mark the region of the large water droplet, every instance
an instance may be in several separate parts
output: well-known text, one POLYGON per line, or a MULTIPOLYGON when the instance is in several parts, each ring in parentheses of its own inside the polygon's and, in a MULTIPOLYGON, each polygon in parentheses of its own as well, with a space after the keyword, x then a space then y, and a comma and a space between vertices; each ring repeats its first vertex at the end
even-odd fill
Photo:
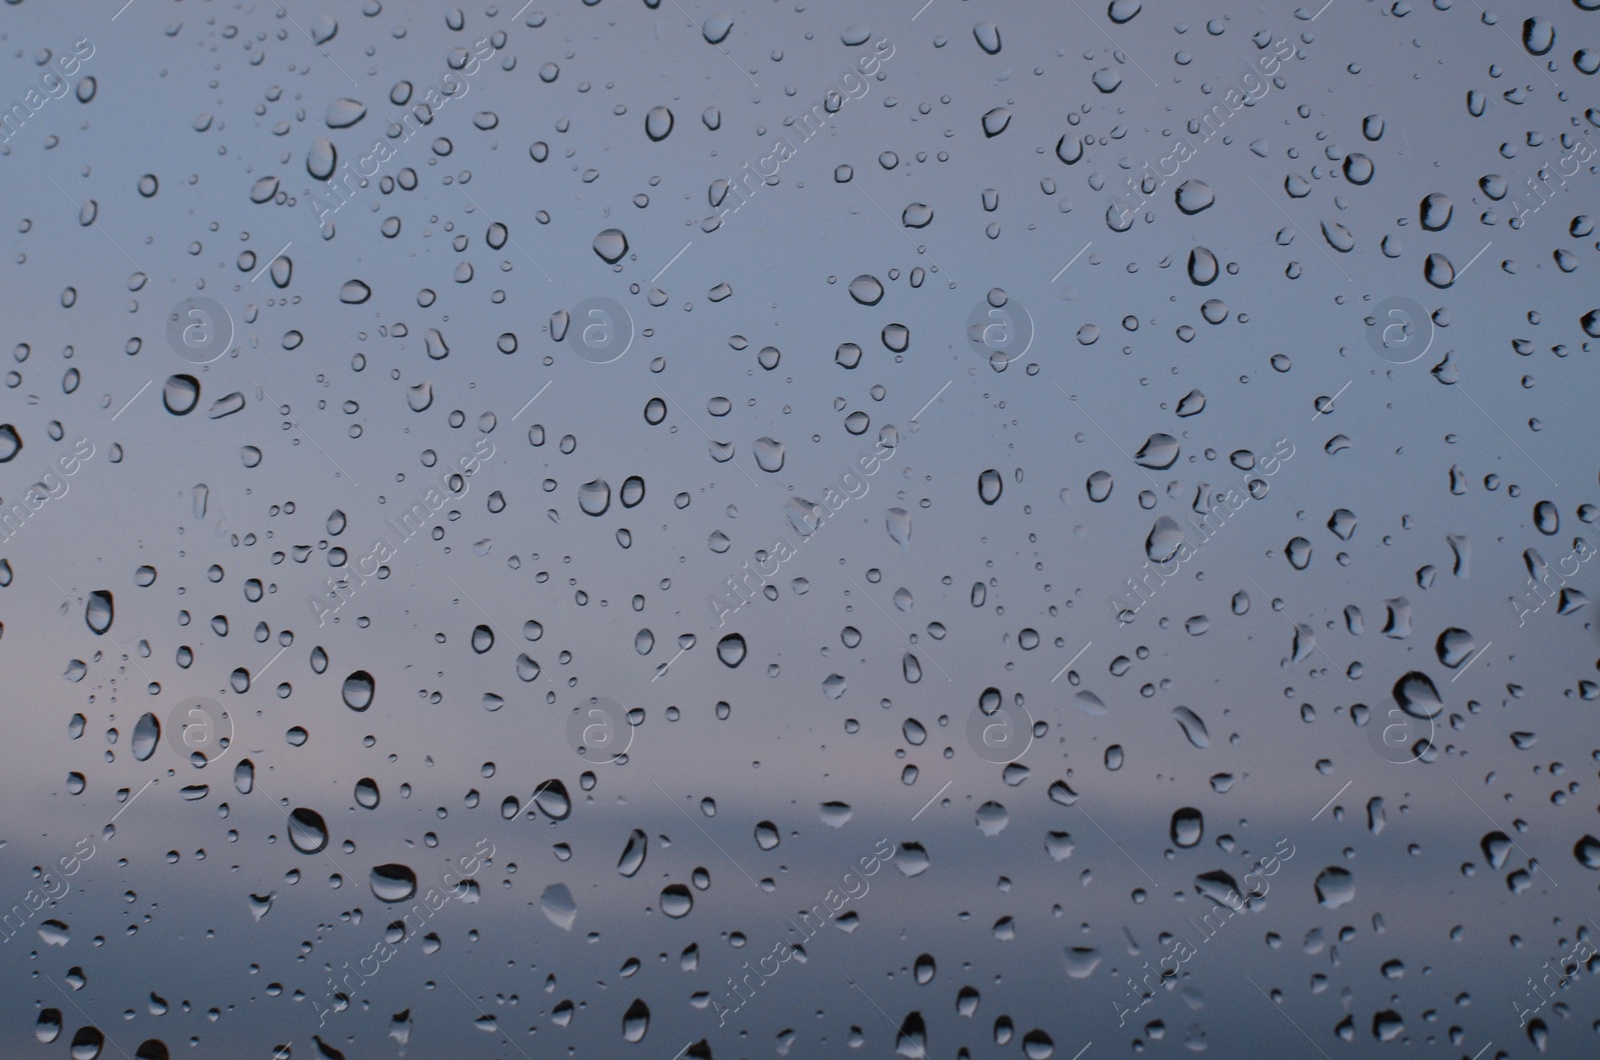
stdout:
POLYGON ((85 609, 85 620, 89 629, 97 635, 104 635, 111 627, 114 617, 114 601, 110 590, 95 590, 89 594, 85 609))
POLYGON ((605 479, 598 478, 580 486, 579 503, 582 511, 591 516, 601 516, 608 510, 611 497, 611 489, 605 479))
POLYGON ((347 98, 340 98, 330 103, 325 110, 325 121, 328 127, 335 129, 349 128, 358 122, 367 114, 367 108, 361 102, 347 98))
POLYGON ((599 232, 593 241, 593 248, 597 255, 609 264, 616 264, 628 252, 628 242, 625 235, 620 229, 610 228, 599 232))
POLYGON ((373 867, 369 875, 369 885, 375 897, 386 903, 395 903, 407 900, 415 894, 417 889, 417 879, 413 870, 403 864, 391 863, 373 867))
POLYGON ((634 1043, 642 1041, 648 1031, 650 1019, 650 1010, 642 999, 636 998, 623 1015, 622 1031, 625 1042, 634 1043))
POLYGON ((656 106, 647 111, 645 127, 648 138, 655 143, 665 139, 673 129, 674 123, 674 117, 670 109, 664 106, 656 106))
POLYGON ((746 656, 747 646, 744 638, 738 632, 723 637, 718 641, 716 652, 718 658, 722 663, 730 668, 738 667, 746 656))
POLYGON ((200 395, 200 383, 194 376, 183 374, 176 374, 169 377, 164 384, 162 397, 164 406, 172 415, 181 416, 191 413, 198 403, 200 395))
POLYGON ((293 810, 289 816, 289 839, 296 850, 306 854, 318 854, 325 849, 329 841, 327 826, 322 816, 315 811, 304 807, 293 810))
POLYGON ((877 305, 884 295, 884 287, 876 277, 866 274, 858 276, 849 283, 848 290, 850 295, 857 303, 868 306, 877 305))
POLYGON ((1180 848, 1192 848, 1201 841, 1203 834, 1203 817, 1201 811, 1192 807, 1183 807, 1173 812, 1170 823, 1170 833, 1173 843, 1180 848))
POLYGON ((1328 866, 1317 876, 1314 886, 1318 902, 1323 908, 1334 909, 1353 901, 1355 897, 1355 884, 1353 874, 1344 868, 1336 866, 1328 866))
POLYGON ((375 692, 375 681, 372 675, 364 670, 357 670, 349 675, 345 680, 342 687, 342 698, 345 705, 353 711, 362 712, 370 708, 375 692))

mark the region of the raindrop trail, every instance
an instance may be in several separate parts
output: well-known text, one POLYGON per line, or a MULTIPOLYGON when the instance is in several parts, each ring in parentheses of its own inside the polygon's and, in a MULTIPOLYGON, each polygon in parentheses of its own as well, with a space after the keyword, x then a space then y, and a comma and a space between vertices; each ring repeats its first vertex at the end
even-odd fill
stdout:
POLYGON ((938 265, 930 255, 926 255, 924 248, 920 246, 894 222, 893 218, 876 203, 858 182, 852 180, 851 183, 884 218, 902 234, 918 253, 927 257, 935 272, 941 272, 954 283, 956 279, 949 272, 938 265))
POLYGON ((919 17, 931 4, 934 0, 926 0, 926 1, 916 14, 911 21, 915 21, 917 17, 919 17))
POLYGON ((1160 88, 1160 84, 1135 60, 1100 26, 1076 0, 1072 0, 1073 6, 1078 9, 1083 16, 1088 21, 1111 43, 1114 48, 1127 54, 1129 59, 1147 78, 1155 87, 1160 88))
POLYGON ((1335 0, 1328 0, 1318 11, 1318 12, 1306 21, 1315 21, 1335 0))
MULTIPOLYGON (((876 1009, 880 1012, 891 1025, 895 1027, 898 1032, 900 1026, 874 1000, 846 973, 847 981, 876 1009)), ((926 1060, 927 1055, 921 1046, 917 1046, 919 1060, 926 1060)))
POLYGON ((1487 1043, 1484 1048, 1479 1051, 1479 1053, 1474 1056, 1471 1060, 1477 1060, 1481 1056, 1483 1052, 1487 1050, 1492 1043, 1492 1042, 1487 1043))
POLYGON ((1329 1060, 1328 1055, 1292 1018, 1259 987, 1252 978, 1246 975, 1247 980, 1249 980, 1269 1003, 1285 1017, 1313 1046, 1322 1055, 1329 1060))
MULTIPOLYGON (((719 45, 714 45, 732 65, 756 87, 760 88, 759 83, 735 61, 729 53, 719 45)), ((691 29, 697 28, 693 20, 676 0, 672 0, 674 6, 683 14, 691 29)))
POLYGON ((1051 684, 1062 675, 1093 643, 1089 641, 1080 652, 1071 659, 1052 679, 1051 684))
MULTIPOLYGON (((505 1037, 506 1041, 513 1045, 521 1055, 531 1060, 533 1059, 524 1051, 507 1035, 498 1027, 498 1021, 490 1017, 496 1031, 500 1033, 505 1037)), ((475 1007, 480 1007, 459 985, 448 973, 444 973, 445 978, 449 980, 468 1002, 475 1007)), ((489 1013, 483 1013, 485 1016, 489 1013)))
POLYGON ((651 278, 650 282, 653 283, 674 263, 693 244, 691 240, 654 276, 651 278))
POLYGON ((113 423, 118 416, 119 416, 149 387, 154 380, 148 381, 112 418, 113 423))
POLYGON ((250 282, 254 282, 280 257, 292 246, 292 239, 265 264, 260 269, 250 282))
POLYGON ((292 1040, 276 1050, 270 1060, 283 1060, 284 1056, 293 1055, 288 1052, 293 1043, 292 1040))
MULTIPOLYGON (((510 237, 508 228, 507 240, 545 277, 548 283, 553 281, 549 274, 510 237)), ((455 186, 467 200, 470 205, 480 213, 487 214, 461 187, 458 181, 455 186)))
POLYGON ((1310 820, 1314 822, 1321 813, 1326 811, 1333 803, 1354 781, 1348 781, 1316 814, 1310 820))
POLYGON ((520 18, 521 14, 527 10, 534 0, 528 0, 518 12, 513 17, 511 21, 515 22, 520 18))
POLYGON ((1080 809, 1102 835, 1123 854, 1126 859, 1148 879, 1155 888, 1160 889, 1160 885, 1132 858, 1122 846, 1109 836, 1105 831, 1083 806, 1081 798, 1073 803, 1080 809))
POLYGON ((1086 251, 1092 244, 1091 240, 1078 253, 1049 281, 1053 284, 1086 251))
POLYGON ((1117 443, 1113 437, 1102 428, 1082 407, 1072 395, 1068 394, 1058 383, 1053 383, 1090 421, 1134 466, 1139 467, 1141 471, 1159 493, 1161 488, 1159 483, 1129 454, 1117 443))
POLYGON ((954 781, 947 781, 945 785, 914 815, 911 820, 914 822, 918 816, 936 801, 954 781))
MULTIPOLYGON (((127 657, 128 661, 149 681, 153 684, 154 680, 134 661, 134 657, 124 648, 109 636, 109 632, 102 635, 118 649, 119 653, 127 657)), ((41 571, 41 573, 61 594, 71 605, 73 602, 71 597, 52 579, 41 571)), ((87 606, 85 605, 81 612, 87 622, 87 606)))
POLYGON ((281 5, 274 4, 281 15, 287 19, 311 41, 318 52, 344 74, 354 87, 360 88, 359 83, 341 66, 316 42, 313 36, 296 22, 281 5))
MULTIPOLYGON (((696 1043, 692 1041, 685 1045, 673 1059, 674 1060, 679 1060, 687 1050, 696 1043)), ((531 4, 532 0, 530 0, 531 4)))
POLYGON ((1078 1060, 1088 1049, 1092 1045, 1092 1041, 1090 1041, 1071 1059, 1074 1060, 1078 1060))
POLYGON ((1452 684, 1469 669, 1484 652, 1492 645, 1492 640, 1484 645, 1484 647, 1474 654, 1463 669, 1450 680, 1452 684))
MULTIPOLYGON (((699 425, 668 393, 656 383, 656 388, 677 408, 682 415, 692 423, 709 442, 715 445, 715 440, 708 434, 699 425)), ((734 465, 754 487, 759 488, 759 486, 735 460, 734 465)))
MULTIPOLYGON (((323 449, 321 445, 297 423, 291 421, 290 425, 300 432, 336 469, 342 476, 350 480, 359 489, 363 487, 351 476, 323 449)), ((252 377, 251 381, 262 396, 277 403, 275 399, 271 399, 261 384, 252 377)))
MULTIPOLYGON (((1337 663, 1318 645, 1314 633, 1309 637, 1313 647, 1327 659, 1332 664, 1336 670, 1339 669, 1337 663)), ((1243 576, 1269 600, 1269 607, 1272 595, 1262 588, 1247 574, 1243 576)), ((1299 633, 1299 626, 1294 623, 1292 619, 1288 619, 1297 631, 1299 633)), ((1349 682, 1353 680, 1347 672, 1343 672, 1349 682)))
POLYGON ((1313 422, 1322 415, 1334 409, 1334 403, 1341 394, 1353 383, 1353 379, 1343 386, 1333 397, 1328 399, 1328 409, 1320 409, 1313 417, 1311 422, 1313 422))
POLYGON ((519 411, 512 418, 512 423, 516 420, 551 384, 553 380, 547 382, 519 411))
MULTIPOLYGON (((70 1004, 81 1013, 88 1024, 98 1027, 98 1025, 78 1003, 46 972, 44 977, 49 980, 70 1004)), ((130 1056, 108 1033, 105 1038, 125 1057, 130 1056)))
MULTIPOLYGON (((861 593, 862 597, 866 599, 873 604, 888 621, 910 642, 914 644, 916 643, 877 603, 852 579, 847 575, 845 575, 846 579, 861 593)), ((949 676, 930 655, 929 661, 940 673, 945 675, 948 682, 952 680, 949 676)))
MULTIPOLYGON (((1481 806, 1452 778, 1452 783, 1480 812, 1488 820, 1495 826, 1496 830, 1503 831, 1495 820, 1483 810, 1481 806)), ((1523 849, 1515 840, 1510 840, 1512 844, 1529 862, 1532 868, 1543 870, 1543 866, 1523 849)), ((1544 869, 1547 877, 1559 888, 1559 883, 1544 869)))
POLYGON ((135 0, 127 0, 127 1, 112 18, 110 21, 115 21, 117 17, 127 9, 135 0))
POLYGON ((1348 282, 1353 282, 1350 276, 1341 269, 1335 261, 1322 246, 1305 233, 1300 227, 1282 208, 1278 203, 1274 200, 1251 178, 1246 178, 1267 201, 1309 242, 1316 246, 1323 255, 1348 282))
POLYGON ((150 786, 156 782, 156 778, 151 778, 117 813, 111 818, 109 823, 114 823, 118 816, 133 804, 133 802, 150 786))
MULTIPOLYGON (((119 246, 109 236, 98 224, 97 220, 91 222, 92 227, 98 232, 141 273, 145 271, 119 246)), ((73 202, 72 197, 52 178, 47 175, 47 179, 69 202, 73 202)))
POLYGON ((734 860, 705 830, 694 818, 657 784, 652 780, 651 782, 663 796, 689 820, 730 862, 756 886, 760 887, 759 883, 734 860))
POLYGON ((1453 386, 1471 401, 1474 405, 1523 455, 1551 481, 1553 485, 1559 488, 1559 483, 1534 460, 1483 408, 1476 400, 1471 398, 1458 382, 1453 386))

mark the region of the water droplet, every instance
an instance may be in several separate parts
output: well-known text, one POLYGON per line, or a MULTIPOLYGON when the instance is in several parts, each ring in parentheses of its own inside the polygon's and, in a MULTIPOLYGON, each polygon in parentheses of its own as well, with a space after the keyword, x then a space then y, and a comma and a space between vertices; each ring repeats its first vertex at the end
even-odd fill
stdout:
POLYGON ((980 831, 987 837, 995 837, 1009 825, 1009 817, 1004 805, 991 800, 984 803, 976 811, 975 822, 980 831))
POLYGON ((674 117, 670 109, 664 106, 656 106, 647 111, 645 127, 648 138, 654 142, 663 141, 673 129, 674 117))
POLYGON ((1344 868, 1336 866, 1329 866, 1318 875, 1314 883, 1318 904, 1327 909, 1339 908, 1355 899, 1355 886, 1353 874, 1344 868))
POLYGON ((593 248, 596 254, 609 264, 615 264, 627 253, 629 245, 625 235, 620 229, 610 228, 599 232, 593 241, 593 248))
POLYGON ((868 306, 877 305, 884 295, 884 288, 881 282, 871 275, 864 274, 858 276, 849 283, 848 290, 850 295, 857 303, 868 306))
POLYGON ((689 888, 681 884, 674 884, 666 887, 661 891, 659 900, 662 914, 675 919, 684 917, 692 911, 693 905, 692 893, 689 888))
POLYGON ((386 903, 395 903, 407 900, 415 894, 417 889, 417 879, 413 870, 403 864, 391 863, 373 867, 369 875, 369 885, 375 897, 386 903))
POLYGON ((602 516, 609 508, 611 497, 611 490, 608 483, 601 477, 581 485, 579 493, 579 504, 582 511, 591 516, 602 516))
POLYGON ((1003 487, 1003 478, 996 469, 988 469, 981 473, 978 480, 978 491, 981 501, 988 506, 996 503, 1001 495, 1003 487))
POLYGON ((357 712, 364 712, 371 706, 375 692, 375 682, 373 676, 365 670, 358 670, 348 675, 342 685, 342 698, 345 705, 350 709, 357 712))
POLYGON ((131 743, 131 751, 137 761, 148 761, 159 744, 161 730, 160 723, 154 714, 147 712, 140 717, 134 727, 131 743))
POLYGON ((357 804, 366 809, 375 809, 380 803, 380 794, 377 782, 371 778, 361 778, 356 783, 354 789, 354 797, 357 804))
POLYGON ((1175 200, 1178 207, 1183 213, 1190 215, 1196 214, 1212 206, 1215 200, 1214 192, 1208 184, 1198 180, 1187 180, 1176 189, 1175 200))
POLYGON ((702 25, 702 32, 705 40, 714 45, 722 43, 730 33, 733 25, 733 19, 727 16, 718 14, 705 19, 702 25))
POLYGON ((1147 539, 1145 549, 1149 560, 1158 563, 1166 563, 1174 557, 1183 543, 1183 533, 1179 524, 1169 516, 1161 516, 1156 520, 1147 539))
POLYGON ((1134 461, 1144 467, 1159 470, 1170 468, 1178 459, 1180 448, 1176 439, 1168 434, 1159 432, 1150 435, 1146 441, 1134 455, 1134 461))
POLYGON ((1199 844, 1203 835, 1203 817, 1201 811, 1192 807, 1183 807, 1173 812, 1170 823, 1170 835, 1173 843, 1180 848, 1191 848, 1199 844))
POLYGON ((330 103, 325 112, 325 122, 329 128, 340 129, 351 127, 362 119, 368 113, 365 105, 355 100, 347 98, 340 98, 330 103))
POLYGON ((351 279, 342 285, 339 294, 339 298, 342 303, 349 304, 361 304, 367 301, 371 295, 371 288, 364 282, 358 279, 351 279))
POLYGON ((632 829, 617 866, 618 872, 625 877, 633 877, 644 864, 648 850, 648 836, 642 829, 632 829))
POLYGON ((1209 741, 1209 735, 1204 722, 1190 708, 1179 706, 1172 709, 1172 715, 1179 725, 1184 734, 1193 747, 1202 749, 1207 748, 1209 741))
POLYGON ((1418 671, 1412 671, 1399 679, 1394 686, 1392 694, 1398 706, 1408 715, 1424 720, 1429 720, 1439 715, 1444 708, 1436 687, 1428 676, 1418 671))
POLYGON ((1011 113, 1007 107, 995 107, 983 115, 981 122, 985 137, 992 138, 999 135, 1007 128, 1011 119, 1011 113))
POLYGON ((570 931, 575 921, 577 910, 575 901, 569 890, 564 884, 553 883, 546 886, 540 896, 540 908, 544 915, 555 925, 565 931, 570 931))
POLYGON ((623 1015, 622 1031, 625 1042, 636 1043, 643 1040, 649 1028, 650 1014, 649 1008, 642 999, 636 998, 623 1015))
POLYGON ((304 807, 293 810, 289 816, 289 838, 295 849, 304 854, 318 854, 328 846, 329 838, 326 823, 319 813, 304 807))
POLYGON ((103 635, 110 629, 114 616, 114 602, 112 593, 108 590, 95 590, 89 594, 85 609, 85 618, 88 628, 97 635, 103 635))
POLYGON ((200 396, 200 383, 195 377, 184 374, 175 374, 168 378, 163 388, 163 403, 167 410, 174 415, 179 416, 187 415, 196 407, 200 396))
POLYGON ((1435 192, 1425 197, 1420 204, 1419 218, 1422 228, 1427 231, 1442 231, 1449 225, 1453 214, 1453 202, 1446 194, 1435 192))

